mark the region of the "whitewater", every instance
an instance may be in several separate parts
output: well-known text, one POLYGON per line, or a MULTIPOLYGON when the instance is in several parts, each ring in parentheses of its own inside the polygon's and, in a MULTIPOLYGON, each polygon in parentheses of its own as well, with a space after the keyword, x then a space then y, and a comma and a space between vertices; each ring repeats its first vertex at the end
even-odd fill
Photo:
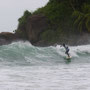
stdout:
POLYGON ((0 90, 90 90, 90 45, 73 46, 69 46, 70 50, 70 54, 72 57, 71 61, 68 62, 65 58, 66 57, 64 48, 59 45, 55 46, 43 47, 36 47, 32 45, 28 42, 14 42, 14 43, 7 45, 0 46, 0 90))

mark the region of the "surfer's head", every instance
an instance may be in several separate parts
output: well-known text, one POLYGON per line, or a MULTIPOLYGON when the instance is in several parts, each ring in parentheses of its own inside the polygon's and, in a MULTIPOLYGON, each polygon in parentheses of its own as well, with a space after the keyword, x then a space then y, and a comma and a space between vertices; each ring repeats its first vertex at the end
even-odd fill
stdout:
POLYGON ((63 43, 64 48, 65 46, 65 44, 63 43))

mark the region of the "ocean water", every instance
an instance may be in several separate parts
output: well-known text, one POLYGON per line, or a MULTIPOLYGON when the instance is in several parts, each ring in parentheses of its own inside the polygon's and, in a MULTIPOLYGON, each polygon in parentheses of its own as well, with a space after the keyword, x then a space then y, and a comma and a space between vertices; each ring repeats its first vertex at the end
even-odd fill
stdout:
POLYGON ((90 90, 90 45, 75 46, 73 47, 70 46, 70 54, 72 57, 73 58, 69 61, 65 60, 66 56, 64 53, 65 51, 63 47, 60 47, 60 45, 47 47, 37 47, 33 46, 28 42, 14 42, 14 43, 7 45, 0 46, 0 90, 90 90))

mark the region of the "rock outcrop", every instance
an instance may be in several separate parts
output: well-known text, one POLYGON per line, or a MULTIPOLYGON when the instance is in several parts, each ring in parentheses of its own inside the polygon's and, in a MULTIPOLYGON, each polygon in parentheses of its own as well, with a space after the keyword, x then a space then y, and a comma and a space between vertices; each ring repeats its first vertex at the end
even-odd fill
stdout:
POLYGON ((11 43, 12 41, 23 40, 27 40, 32 43, 31 44, 39 46, 47 46, 57 44, 55 43, 60 44, 65 43, 71 45, 78 45, 89 44, 90 42, 90 7, 89 9, 90 4, 90 0, 77 0, 77 2, 72 0, 71 1, 65 0, 49 0, 49 2, 43 7, 38 9, 34 12, 32 13, 27 10, 24 12, 23 16, 21 16, 18 20, 19 22, 17 30, 15 30, 15 33, 7 33, 9 32, 4 33, 0 33, 0 45, 11 43))
POLYGON ((31 42, 32 44, 36 43, 39 39, 40 33, 41 33, 48 29, 48 25, 49 21, 47 19, 44 15, 32 15, 34 16, 30 16, 27 20, 27 22, 23 25, 18 27, 17 31, 18 32, 14 33, 20 37, 21 35, 21 38, 23 34, 25 34, 24 37, 25 38, 31 42), (20 33, 21 32, 23 33, 20 33))
POLYGON ((39 41, 39 37, 41 33, 48 29, 48 23, 49 23, 47 19, 44 15, 32 15, 34 16, 30 16, 27 21, 26 24, 23 25, 18 27, 18 28, 15 33, 5 32, 0 33, 0 45, 10 44, 11 42, 16 41, 23 40, 27 40, 31 42, 33 44, 37 43, 39 41))
POLYGON ((18 38, 14 33, 7 32, 3 32, 1 33, 0 34, 0 45, 4 45, 9 44, 14 41, 19 39, 18 38))
POLYGON ((32 44, 38 41, 39 39, 39 37, 40 33, 41 33, 48 29, 48 21, 46 17, 42 15, 34 15, 30 17, 29 18, 26 24, 26 30, 28 37, 28 39, 32 44))
POLYGON ((49 28, 49 22, 45 16, 41 15, 32 15, 34 16, 30 16, 27 21, 26 24, 23 25, 18 27, 17 31, 16 33, 4 32, 0 33, 0 45, 3 45, 12 43, 14 41, 25 40, 23 41, 27 40, 30 41, 33 45, 38 46, 44 46, 55 45, 56 43, 59 44, 65 43, 69 45, 78 45, 89 44, 90 42, 90 34, 88 33, 84 33, 84 32, 81 34, 72 34, 74 35, 70 34, 68 37, 68 38, 64 36, 65 37, 60 38, 60 40, 55 43, 48 42, 43 40, 40 40, 40 34, 41 34, 46 30, 49 28), (22 37, 22 33, 24 36, 25 37, 22 37))

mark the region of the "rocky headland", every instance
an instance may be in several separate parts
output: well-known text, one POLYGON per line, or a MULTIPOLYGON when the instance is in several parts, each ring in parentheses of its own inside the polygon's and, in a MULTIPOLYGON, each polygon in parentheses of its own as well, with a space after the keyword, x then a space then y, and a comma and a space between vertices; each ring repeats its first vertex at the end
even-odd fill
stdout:
POLYGON ((45 7, 39 8, 39 9, 32 13, 26 10, 21 18, 18 19, 19 22, 18 27, 14 32, 15 33, 5 32, 0 33, 0 45, 10 44, 11 43, 14 41, 19 41, 21 40, 28 41, 32 44, 36 46, 47 46, 52 45, 65 43, 69 45, 82 45, 89 44, 90 42, 90 1, 88 0, 50 0, 45 7))

